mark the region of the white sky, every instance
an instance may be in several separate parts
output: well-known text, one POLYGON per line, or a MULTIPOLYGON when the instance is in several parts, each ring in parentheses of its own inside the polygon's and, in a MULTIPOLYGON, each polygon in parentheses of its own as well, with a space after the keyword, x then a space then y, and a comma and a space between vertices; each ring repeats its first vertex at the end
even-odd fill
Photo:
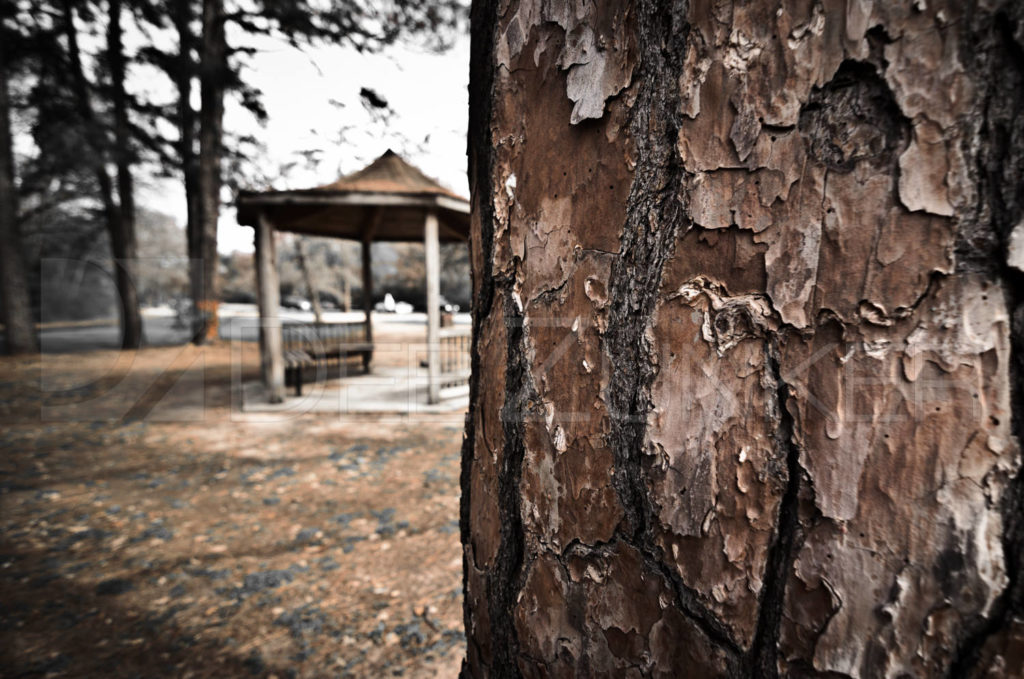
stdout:
MULTIPOLYGON (((280 178, 279 167, 296 162, 285 177, 273 180, 273 188, 302 188, 329 183, 342 174, 359 170, 390 147, 456 192, 468 196, 465 149, 468 114, 469 36, 461 36, 451 51, 438 55, 414 47, 396 46, 376 55, 360 54, 351 48, 325 47, 299 51, 284 44, 265 42, 263 51, 250 58, 249 82, 263 91, 263 101, 270 119, 261 129, 247 113, 229 104, 225 119, 226 131, 254 136, 266 147, 265 157, 257 159, 260 174, 280 178), (375 121, 360 103, 359 88, 369 87, 386 99, 396 114, 388 125, 375 121), (307 168, 298 151, 319 149, 321 161, 316 171, 307 168), (338 141, 342 128, 346 128, 343 141, 338 141)), ((179 179, 140 181, 138 204, 173 216, 181 225, 185 221, 184 191, 179 179)), ((224 209, 218 229, 218 250, 252 252, 252 229, 236 224, 234 209, 224 209)), ((269 186, 251 186, 258 190, 269 186)))

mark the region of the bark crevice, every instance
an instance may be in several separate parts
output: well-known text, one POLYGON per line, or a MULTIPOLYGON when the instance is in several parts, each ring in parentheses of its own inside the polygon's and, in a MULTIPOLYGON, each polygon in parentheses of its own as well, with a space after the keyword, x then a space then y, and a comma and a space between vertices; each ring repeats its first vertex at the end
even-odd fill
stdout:
MULTIPOLYGON (((1024 135, 1015 130, 1024 112, 1024 48, 1016 38, 1024 13, 1018 6, 1015 18, 1003 12, 996 14, 988 26, 991 54, 987 70, 992 75, 983 107, 976 169, 981 199, 973 220, 960 226, 956 252, 958 270, 983 271, 1003 284, 1010 316, 1010 383, 1011 430, 1019 447, 1024 440, 1024 273, 1009 264, 1009 244, 1012 232, 1024 219, 1024 135)), ((986 644, 995 636, 1008 629, 1012 619, 1024 617, 1024 580, 1021 572, 1024 567, 1024 470, 1021 466, 1018 452, 1018 467, 1005 492, 1001 508, 1004 528, 1002 544, 1008 583, 993 604, 989 615, 969 622, 953 657, 949 671, 949 677, 970 676, 979 666, 986 644)), ((987 42, 983 35, 974 44, 987 42)))
POLYGON ((765 358, 767 367, 775 388, 773 403, 777 425, 773 440, 779 459, 786 459, 787 478, 778 513, 775 538, 769 550, 765 569, 755 634, 749 655, 749 675, 756 677, 778 677, 778 644, 787 582, 795 556, 803 539, 799 511, 801 487, 804 473, 800 463, 800 449, 794 438, 795 421, 787 405, 791 397, 790 387, 782 377, 778 339, 773 336, 766 344, 765 358))
POLYGON ((610 305, 606 346, 612 368, 607 388, 611 425, 610 442, 615 462, 613 484, 626 515, 620 533, 632 544, 640 543, 648 531, 651 509, 646 490, 641 459, 645 448, 647 414, 650 408, 649 388, 656 372, 648 359, 649 347, 644 336, 656 303, 664 262, 672 253, 681 224, 688 221, 680 199, 684 171, 675 155, 675 139, 679 128, 677 95, 672 92, 672 68, 665 62, 669 54, 680 60, 685 46, 685 27, 679 23, 686 10, 656 7, 644 2, 638 14, 640 43, 648 46, 640 61, 641 88, 632 112, 631 126, 637 146, 635 177, 626 206, 626 222, 621 236, 620 254, 613 263, 609 285, 610 305), (652 139, 646 126, 654 119, 664 126, 661 139, 652 139), (659 23, 658 15, 674 17, 675 21, 659 23))
MULTIPOLYGON (((473 282, 472 334, 470 354, 471 369, 469 409, 466 415, 460 469, 460 499, 459 520, 461 545, 471 545, 470 514, 477 408, 480 390, 480 346, 481 330, 493 304, 494 286, 490 264, 493 254, 494 215, 492 178, 494 169, 493 146, 489 143, 492 118, 494 79, 491 56, 494 52, 494 33, 497 15, 497 2, 474 3, 471 12, 471 59, 469 93, 470 103, 467 150, 472 190, 472 203, 478 219, 478 227, 471 235, 471 263, 473 247, 478 248, 482 254, 477 261, 485 264, 471 267, 473 282)), ((474 565, 463 555, 463 619, 469 645, 478 642, 470 632, 473 628, 473 614, 470 597, 469 569, 474 565)), ((469 676, 472 671, 466 659, 461 669, 461 676, 469 676)))
POLYGON ((612 367, 606 391, 611 423, 609 441, 613 453, 615 470, 612 481, 625 516, 617 531, 618 539, 636 549, 649 569, 662 576, 672 591, 681 611, 715 644, 724 651, 734 668, 742 651, 723 622, 701 603, 695 591, 666 563, 652 536, 654 510, 645 480, 644 460, 647 443, 647 418, 652 406, 650 392, 656 370, 650 359, 651 348, 646 333, 657 304, 665 262, 673 255, 678 235, 691 225, 684 203, 683 183, 688 175, 675 150, 680 124, 679 94, 672 74, 680 72, 689 32, 685 18, 689 7, 665 2, 645 2, 638 12, 638 43, 645 46, 638 68, 640 88, 631 113, 630 126, 638 148, 635 176, 626 207, 626 220, 620 242, 620 250, 612 266, 609 287, 610 308, 605 347, 612 367))
POLYGON ((526 446, 524 419, 538 399, 531 383, 529 359, 523 312, 513 297, 514 277, 500 281, 506 289, 502 290, 507 346, 505 400, 501 410, 504 445, 498 471, 498 493, 499 515, 503 517, 500 530, 500 541, 494 567, 486 579, 494 661, 493 677, 521 677, 518 663, 519 646, 514 619, 517 596, 523 585, 524 533, 521 509, 520 483, 526 446))

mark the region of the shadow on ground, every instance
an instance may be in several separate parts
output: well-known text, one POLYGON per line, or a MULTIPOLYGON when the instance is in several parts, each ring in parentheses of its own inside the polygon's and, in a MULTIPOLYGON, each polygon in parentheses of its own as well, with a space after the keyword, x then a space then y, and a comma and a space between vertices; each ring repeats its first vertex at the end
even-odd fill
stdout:
POLYGON ((461 618, 461 552, 458 541, 458 471, 461 428, 447 419, 425 417, 383 425, 371 418, 349 419, 315 414, 269 422, 239 415, 230 408, 231 354, 225 345, 204 349, 199 370, 191 367, 171 379, 174 365, 195 365, 176 348, 149 349, 135 355, 126 374, 107 374, 112 356, 102 353, 43 357, 49 363, 4 359, 0 398, 0 672, 3 676, 176 677, 455 676, 464 652, 461 618), (53 383, 41 389, 44 372, 53 383), (158 421, 159 413, 182 415, 158 421))

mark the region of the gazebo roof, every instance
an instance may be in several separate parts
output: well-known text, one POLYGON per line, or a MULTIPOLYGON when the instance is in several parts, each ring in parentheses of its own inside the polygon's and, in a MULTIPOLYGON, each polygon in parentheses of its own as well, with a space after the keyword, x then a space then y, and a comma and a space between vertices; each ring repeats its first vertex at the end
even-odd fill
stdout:
POLYGON ((390 149, 371 164, 332 183, 309 189, 258 192, 244 191, 239 193, 237 200, 239 225, 256 226, 261 213, 266 215, 276 230, 313 235, 361 240, 368 238, 377 241, 422 241, 425 215, 430 210, 437 212, 440 241, 466 241, 469 230, 469 201, 444 187, 390 149))

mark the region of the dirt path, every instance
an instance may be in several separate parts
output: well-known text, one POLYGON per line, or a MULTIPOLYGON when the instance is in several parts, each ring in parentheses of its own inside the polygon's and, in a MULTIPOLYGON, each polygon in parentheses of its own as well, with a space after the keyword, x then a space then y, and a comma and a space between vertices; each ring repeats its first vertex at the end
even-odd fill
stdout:
POLYGON ((463 653, 461 568, 458 529, 458 483, 461 430, 449 417, 402 422, 309 415, 273 422, 231 411, 231 372, 253 375, 254 354, 240 359, 224 344, 191 354, 178 348, 144 350, 127 357, 105 352, 0 363, 0 531, 0 676, 181 677, 270 676, 284 677, 387 676, 456 676, 463 653))

